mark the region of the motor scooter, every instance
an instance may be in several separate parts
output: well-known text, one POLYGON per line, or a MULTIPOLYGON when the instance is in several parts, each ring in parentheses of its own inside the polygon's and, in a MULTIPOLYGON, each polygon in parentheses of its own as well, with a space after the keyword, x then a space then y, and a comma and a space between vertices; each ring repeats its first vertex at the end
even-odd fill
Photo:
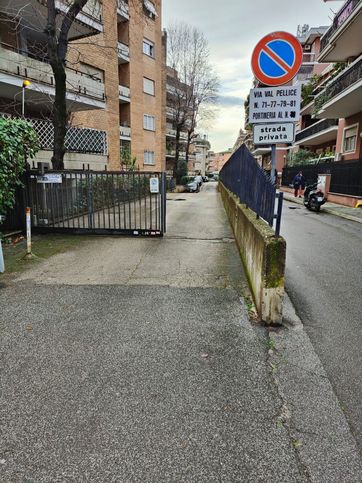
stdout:
POLYGON ((321 207, 326 201, 324 194, 318 187, 318 183, 317 183, 307 186, 304 192, 304 206, 308 209, 314 211, 319 212, 321 207))

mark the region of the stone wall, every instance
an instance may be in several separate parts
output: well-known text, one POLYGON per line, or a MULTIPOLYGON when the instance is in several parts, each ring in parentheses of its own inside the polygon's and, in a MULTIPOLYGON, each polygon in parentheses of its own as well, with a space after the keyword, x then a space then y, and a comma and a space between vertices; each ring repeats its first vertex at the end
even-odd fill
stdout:
POLYGON ((237 197, 227 190, 221 182, 219 188, 227 214, 231 224, 249 282, 259 316, 265 322, 269 324, 277 324, 282 322, 282 307, 284 292, 284 283, 286 248, 286 241, 281 237, 277 237, 274 232, 264 221, 256 219, 255 213, 238 202, 237 197))

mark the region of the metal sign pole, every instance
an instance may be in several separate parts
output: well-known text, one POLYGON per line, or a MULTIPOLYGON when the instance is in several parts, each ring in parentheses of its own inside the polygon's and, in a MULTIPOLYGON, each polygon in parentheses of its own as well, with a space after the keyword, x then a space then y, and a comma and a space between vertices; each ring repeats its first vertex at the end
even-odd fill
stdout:
POLYGON ((276 183, 275 171, 276 163, 276 144, 272 144, 271 147, 271 175, 270 175, 272 183, 275 185, 276 183))

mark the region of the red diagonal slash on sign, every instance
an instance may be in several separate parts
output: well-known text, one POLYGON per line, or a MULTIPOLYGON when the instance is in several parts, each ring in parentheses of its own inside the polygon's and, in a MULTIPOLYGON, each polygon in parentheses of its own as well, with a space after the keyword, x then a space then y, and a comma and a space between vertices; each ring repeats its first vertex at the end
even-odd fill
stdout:
POLYGON ((286 32, 273 32, 260 40, 254 50, 252 57, 252 69, 255 76, 261 83, 267 86, 277 86, 285 84, 291 81, 298 72, 302 62, 303 51, 300 43, 294 36, 286 32), (293 49, 295 54, 293 65, 289 65, 277 54, 269 47, 269 43, 274 40, 281 40, 289 43, 293 49), (262 51, 279 66, 285 73, 277 77, 272 77, 263 71, 261 66, 259 64, 259 58, 262 51))
POLYGON ((280 57, 267 45, 265 45, 262 49, 273 61, 287 73, 289 73, 292 71, 292 67, 289 65, 280 57))

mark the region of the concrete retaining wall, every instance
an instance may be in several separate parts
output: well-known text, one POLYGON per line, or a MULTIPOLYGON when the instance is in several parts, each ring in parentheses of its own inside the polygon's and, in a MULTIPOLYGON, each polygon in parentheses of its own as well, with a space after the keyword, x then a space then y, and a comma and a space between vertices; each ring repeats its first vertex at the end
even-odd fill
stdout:
POLYGON ((280 323, 282 319, 282 307, 284 292, 284 282, 286 247, 286 241, 281 237, 277 237, 274 232, 264 221, 256 219, 255 213, 241 205, 235 196, 225 188, 223 184, 219 182, 219 188, 227 214, 229 218, 247 275, 257 310, 262 320, 270 324, 280 323))

